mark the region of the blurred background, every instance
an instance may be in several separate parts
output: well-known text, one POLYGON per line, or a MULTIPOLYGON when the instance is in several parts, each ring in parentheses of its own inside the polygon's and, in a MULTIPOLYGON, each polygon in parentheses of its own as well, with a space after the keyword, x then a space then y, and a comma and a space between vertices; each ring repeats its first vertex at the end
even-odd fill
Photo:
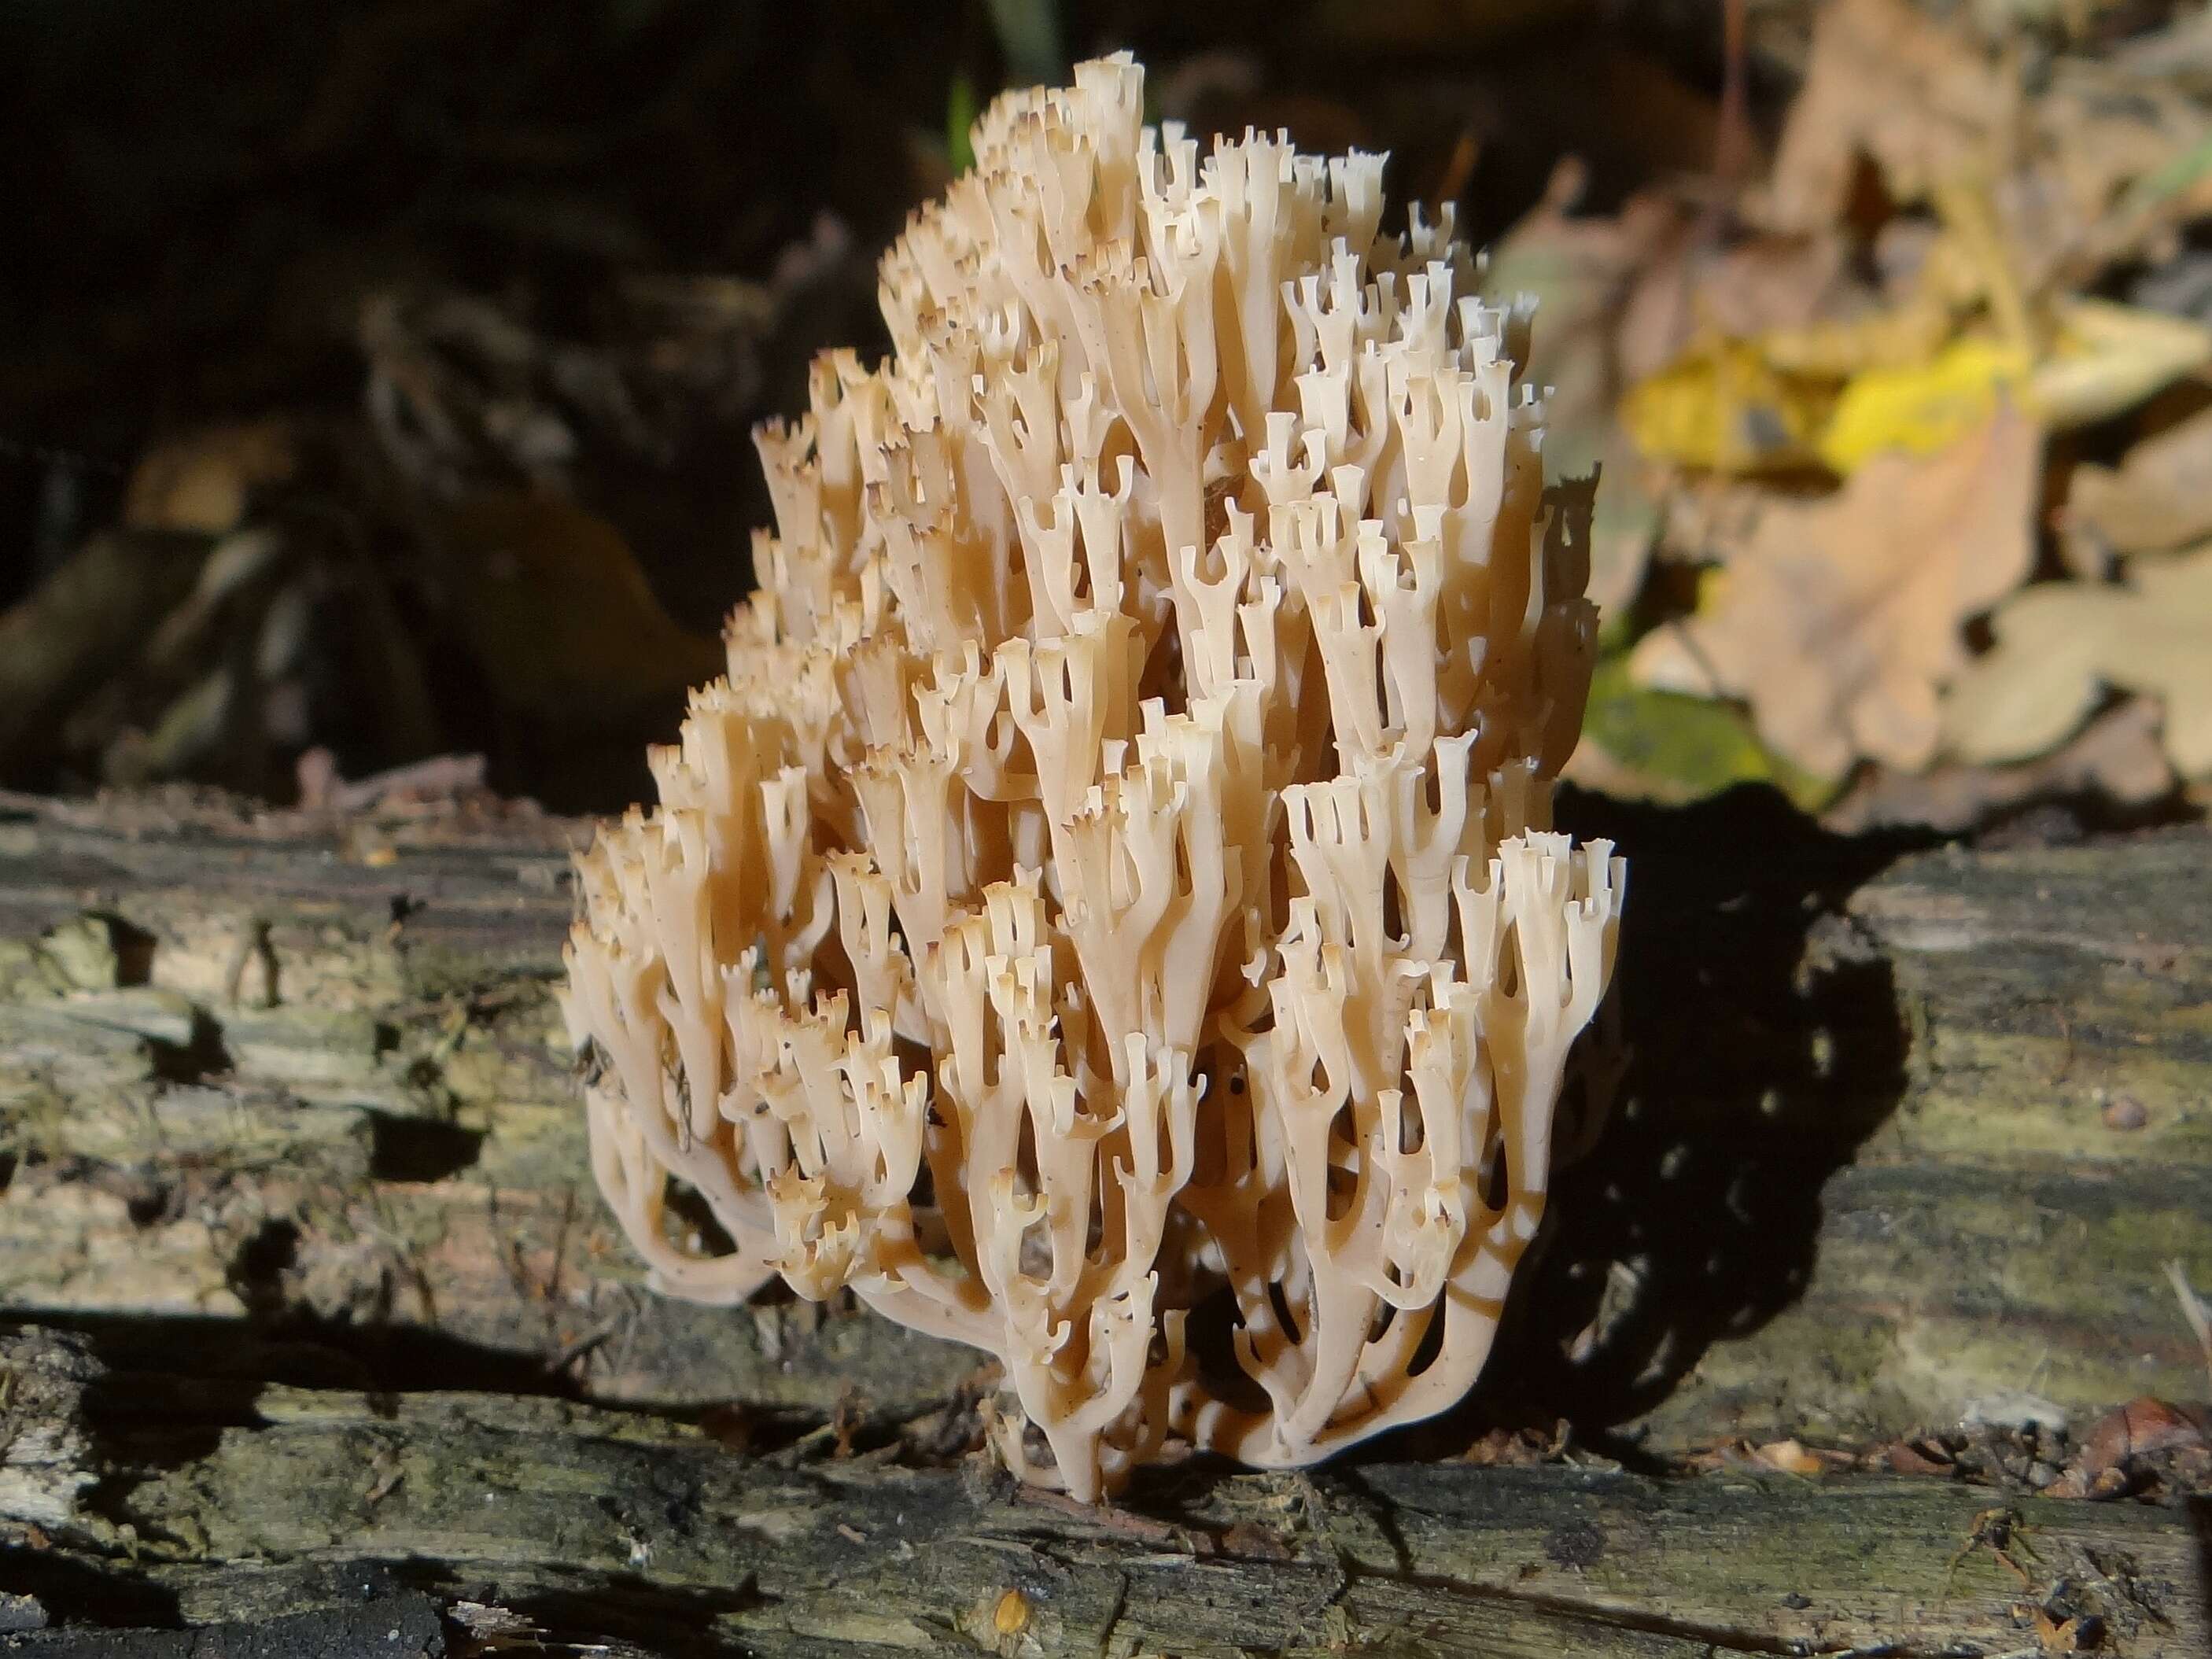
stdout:
POLYGON ((335 9, 267 0, 75 0, 0 7, 0 173, 13 252, 0 270, 0 789, 224 791, 305 806, 477 793, 567 811, 617 810, 647 789, 641 744, 672 731, 684 687, 716 672, 719 621, 748 589, 747 532, 769 516, 748 428, 801 404, 806 361, 830 343, 881 349, 872 265, 905 216, 963 163, 968 123, 992 94, 1123 46, 1146 63, 1152 113, 1201 129, 1285 128, 1307 149, 1387 149, 1393 204, 1448 204, 1492 255, 1490 286, 1541 296, 1534 378, 1553 389, 1548 453, 1560 472, 1602 465, 1596 568, 1606 646, 1575 781, 1614 797, 1682 803, 1750 781, 1844 832, 1887 824, 2051 836, 2198 813, 2212 790, 2212 13, 2165 0, 972 0, 806 5, 685 0, 365 0, 335 9))

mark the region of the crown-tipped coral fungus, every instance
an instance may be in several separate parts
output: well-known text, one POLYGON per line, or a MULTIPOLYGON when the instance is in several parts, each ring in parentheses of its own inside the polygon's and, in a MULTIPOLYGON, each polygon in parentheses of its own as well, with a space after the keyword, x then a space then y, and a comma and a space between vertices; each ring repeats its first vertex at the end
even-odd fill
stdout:
POLYGON ((1623 874, 1609 848, 1550 832, 1551 781, 1577 740, 1592 662, 1585 492, 1545 491, 1538 399, 1513 380, 1528 316, 1476 297, 1474 263, 1443 223, 1382 234, 1380 157, 1311 158, 1264 136, 1212 145, 1141 124, 1141 70, 1124 57, 1081 65, 1073 88, 1007 95, 976 126, 975 169, 918 215, 882 264, 881 302, 896 349, 872 372, 844 353, 817 363, 807 415, 760 435, 779 528, 755 548, 760 589, 730 625, 727 677, 696 694, 678 743, 653 755, 660 805, 608 828, 583 860, 567 1005, 574 1036, 597 1048, 588 1109, 599 1183, 664 1290, 734 1301, 778 1273, 808 1297, 848 1290, 882 1315, 996 1355, 1018 1409, 1000 1415, 1001 1449, 1023 1474, 1092 1499, 1174 1439, 1261 1465, 1299 1464, 1451 1404, 1483 1365, 1512 1273, 1543 1212, 1563 1068, 1608 981, 1623 874), (671 1182, 696 1191, 735 1247, 712 1252, 672 1224, 671 1182))

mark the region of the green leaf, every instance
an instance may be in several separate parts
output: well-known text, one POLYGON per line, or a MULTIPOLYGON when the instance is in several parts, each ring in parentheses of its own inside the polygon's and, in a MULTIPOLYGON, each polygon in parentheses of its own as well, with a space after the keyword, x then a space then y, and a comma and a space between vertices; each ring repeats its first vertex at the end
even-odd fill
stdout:
POLYGON ((956 73, 949 90, 946 121, 947 156, 955 176, 970 171, 975 161, 970 135, 979 111, 973 83, 964 71, 956 73))
POLYGON ((1808 775, 1771 752, 1760 743, 1744 709, 1734 704, 1638 687, 1631 680, 1626 654, 1601 659, 1593 677, 1583 738, 1645 782, 1650 797, 1674 803, 1698 799, 1741 782, 1769 782, 1803 811, 1816 811, 1834 797, 1838 781, 1808 775))

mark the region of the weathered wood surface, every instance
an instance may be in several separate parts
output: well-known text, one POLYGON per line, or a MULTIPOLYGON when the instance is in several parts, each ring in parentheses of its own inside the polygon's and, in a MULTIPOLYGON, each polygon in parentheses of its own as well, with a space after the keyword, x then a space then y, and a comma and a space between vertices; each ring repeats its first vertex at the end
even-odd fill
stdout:
MULTIPOLYGON (((1510 1400, 1676 1448, 1734 1434, 1886 1434, 1955 1418, 1974 1400, 2024 1388, 2082 1413, 2140 1393, 2202 1393, 2200 1359, 2160 1267, 2174 1256, 2212 1280, 2212 837, 2199 829, 2067 848, 1902 856, 1757 822, 1729 844, 1695 817, 1620 827, 1636 858, 1622 987, 1632 1059, 1603 1150, 1561 1183, 1559 1229, 1495 1383, 1510 1400)), ((329 1338, 373 1369, 383 1347, 441 1344, 478 1379, 554 1367, 597 1400, 648 1403, 741 1399, 824 1408, 848 1382, 891 1413, 939 1397, 971 1360, 868 1320, 783 1306, 731 1314, 649 1297, 591 1188, 553 991, 570 900, 557 825, 507 838, 498 824, 453 844, 204 832, 118 831, 107 817, 21 807, 0 829, 0 1101, 12 1179, 0 1210, 0 1305, 55 1316, 252 1322, 329 1338)))
MULTIPOLYGON (((552 990, 568 907, 561 824, 175 823, 146 803, 99 809, 0 803, 0 1311, 82 1333, 82 1352, 29 1335, 79 1437, 55 1467, 94 1477, 44 1519, 13 1469, 0 1480, 0 1516, 40 1528, 49 1547, 7 1556, 0 1575, 43 1571, 53 1606, 106 1605, 118 1625, 257 1621, 325 1605, 356 1575, 397 1622, 477 1596, 562 1632, 713 1650, 827 1651, 839 1644, 1080 1652, 1265 1648, 1599 1654, 2032 1647, 2018 1611, 2063 1579, 2093 1599, 2126 1654, 2206 1651, 2203 1545, 2185 1511, 2005 1498, 1932 1480, 1698 1479, 1375 1461, 1297 1480, 1165 1474, 1132 1500, 1180 1533, 1040 1509, 962 1474, 817 1457, 839 1401, 864 1444, 958 1440, 975 1358, 837 1310, 695 1310, 649 1296, 591 1190, 552 990), (1999 1503, 2037 1526, 2025 1583, 1984 1547, 1952 1560, 1999 1503), (736 1401, 756 1451, 741 1456, 670 1412, 736 1401), (976 1596, 1027 1595, 1034 1622, 1002 1639, 976 1596)), ((1647 1471, 1734 1437, 1861 1445, 2034 1397, 2075 1425, 2132 1395, 2203 1395, 2203 1367, 2161 1264, 2212 1278, 2212 834, 2187 829, 2075 848, 1917 853, 1830 839, 1737 805, 1606 823, 1635 859, 1621 988, 1631 1060, 1601 1151, 1559 1183, 1557 1225, 1477 1401, 1384 1456, 1449 1458, 1486 1422, 1573 1420, 1578 1437, 1647 1471)), ((9 1398, 11 1464, 25 1443, 21 1382, 9 1398)))
POLYGON ((14 1588, 59 1608, 82 1605, 93 1583, 112 1613, 143 1624, 259 1624, 333 1606, 342 1618, 365 1599, 427 1593, 440 1607, 493 1607, 570 1642, 619 1638, 662 1651, 1106 1653, 1351 1652, 1680 1659, 1731 1652, 1989 1653, 2033 1644, 2026 1610, 2054 1595, 2098 1617, 2109 1651, 2179 1657, 2207 1650, 2199 1543, 2171 1510, 2024 1498, 1991 1508, 1990 1494, 1923 1479, 1809 1482, 1728 1474, 1662 1483, 1624 1473, 1418 1463, 1368 1465, 1295 1476, 1185 1474, 1146 1481, 1147 1520, 1038 1503, 980 1470, 904 1470, 873 1462, 745 1457, 667 1419, 539 1398, 442 1393, 394 1396, 108 1374, 64 1342, 33 1334, 5 1344, 14 1436, 0 1479, 7 1513, 39 1517, 44 1547, 13 1556, 14 1588), (2011 1529, 2006 1559, 1972 1540, 2000 1513, 2011 1529), (33 1411, 46 1431, 27 1445, 21 1425, 33 1411))

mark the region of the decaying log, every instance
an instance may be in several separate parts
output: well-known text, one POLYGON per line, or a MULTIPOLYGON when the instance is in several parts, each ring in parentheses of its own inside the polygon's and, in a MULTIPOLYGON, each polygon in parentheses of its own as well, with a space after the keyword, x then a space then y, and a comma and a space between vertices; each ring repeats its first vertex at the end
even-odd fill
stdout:
POLYGON ((29 1334, 0 1349, 14 1383, 11 1428, 32 1408, 52 1428, 27 1456, 19 1433, 0 1490, 12 1515, 39 1515, 44 1547, 10 1561, 18 1590, 69 1608, 97 1581, 112 1611, 149 1623, 253 1624, 416 1592, 569 1643, 622 1639, 655 1650, 1068 1653, 1394 1652, 1692 1659, 1717 1652, 1998 1652, 2051 1595, 2088 1611, 2113 1651, 2150 1656, 2202 1653, 2208 1632, 2194 1539, 2170 1510, 2025 1498, 1994 1505, 1989 1493, 1927 1480, 1798 1480, 1725 1474, 1662 1483, 1626 1473, 1387 1462, 1281 1477, 1184 1473, 1146 1482, 1146 1516, 1043 1503, 982 1472, 738 1456, 694 1426, 545 1398, 442 1393, 391 1396, 107 1373, 76 1343, 29 1334))
POLYGON ((1620 985, 1627 1061, 1601 1149, 1558 1183, 1555 1224, 1478 1398, 1449 1421, 1306 1479, 1164 1470, 1115 1513, 1087 1516, 1022 1498, 957 1454, 973 1428, 975 1358, 841 1308, 693 1309, 650 1295, 592 1190, 553 991, 568 911, 563 824, 521 817, 453 823, 261 818, 147 799, 69 808, 11 799, 0 816, 0 1308, 27 1327, 3 1357, 0 1590, 35 1596, 46 1614, 157 1633, 184 1624, 339 1652, 362 1607, 390 1611, 392 1651, 559 1639, 690 1650, 1217 1651, 1229 1648, 1508 1654, 2033 1649, 2033 1609, 2079 1605, 2122 1654, 2206 1651, 2203 1519, 2186 1510, 2010 1496, 1926 1477, 1666 1474, 1741 1440, 1858 1448, 1968 1418, 2087 1424, 2131 1395, 2202 1396, 2204 1365, 2162 1265, 2212 1279, 2212 834, 2184 829, 2087 845, 1970 854, 1833 840, 1738 800, 1706 813, 1583 818, 1636 860, 1620 985), (1486 1425, 1560 1419, 1602 1457, 1533 1468, 1472 1468, 1460 1457, 1486 1425))

